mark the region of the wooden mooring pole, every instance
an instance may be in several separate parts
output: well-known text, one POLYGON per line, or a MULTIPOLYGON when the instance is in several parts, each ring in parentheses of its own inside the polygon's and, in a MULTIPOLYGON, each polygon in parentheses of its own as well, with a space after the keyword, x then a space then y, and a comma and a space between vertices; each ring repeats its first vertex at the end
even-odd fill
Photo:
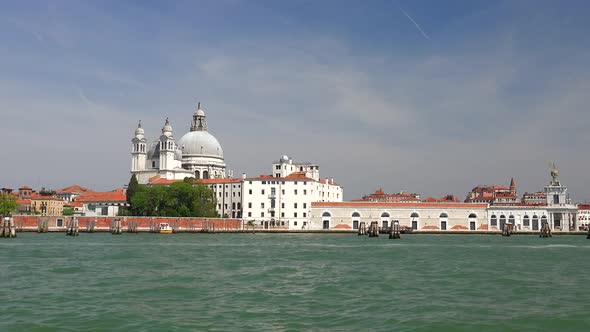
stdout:
POLYGON ((49 223, 47 219, 45 219, 39 218, 38 223, 38 232, 40 233, 44 233, 48 232, 48 227, 49 223))
POLYGON ((12 238, 16 237, 16 227, 13 218, 7 216, 7 217, 2 218, 2 224, 0 232, 0 237, 12 238))
POLYGON ((370 237, 379 237, 379 231, 378 222, 376 221, 372 221, 369 228, 368 235, 370 237))
POLYGON ((114 235, 118 235, 122 234, 121 220, 117 218, 118 219, 114 219, 111 223, 111 233, 114 235))
POLYGON ((396 220, 397 221, 393 221, 390 228, 389 239, 400 239, 400 226, 398 221, 396 220))
POLYGON ((502 236, 507 236, 507 237, 511 236, 511 230, 509 224, 504 224, 504 226, 502 230, 502 236))
POLYGON ((359 236, 364 235, 368 234, 367 233, 366 226, 365 222, 360 222, 358 230, 358 234, 359 236))
POLYGON ((551 230, 547 221, 542 221, 542 225, 540 233, 540 237, 543 238, 552 237, 551 230))
POLYGON ((73 218, 69 221, 68 226, 66 231, 66 235, 69 236, 79 236, 79 226, 78 219, 74 217, 71 217, 73 218))
POLYGON ((96 225, 96 219, 92 220, 87 220, 86 229, 87 232, 89 233, 93 233, 96 225))

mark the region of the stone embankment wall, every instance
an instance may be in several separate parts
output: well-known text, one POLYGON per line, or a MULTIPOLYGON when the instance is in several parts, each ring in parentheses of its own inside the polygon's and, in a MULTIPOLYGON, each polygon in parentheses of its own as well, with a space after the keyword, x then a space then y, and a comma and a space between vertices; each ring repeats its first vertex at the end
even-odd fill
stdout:
MULTIPOLYGON (((85 230, 89 222, 94 222, 94 231, 108 231, 112 222, 116 219, 121 220, 121 227, 126 230, 131 222, 137 223, 137 229, 140 231, 149 231, 152 224, 157 226, 161 223, 167 223, 176 230, 183 231, 196 231, 203 230, 226 231, 239 230, 243 229, 242 220, 238 219, 214 218, 176 218, 154 217, 76 217, 81 231, 85 230)), ((49 231, 65 231, 69 222, 73 218, 70 216, 24 216, 18 215, 13 217, 18 230, 37 230, 39 226, 39 221, 47 221, 48 225, 49 231)))

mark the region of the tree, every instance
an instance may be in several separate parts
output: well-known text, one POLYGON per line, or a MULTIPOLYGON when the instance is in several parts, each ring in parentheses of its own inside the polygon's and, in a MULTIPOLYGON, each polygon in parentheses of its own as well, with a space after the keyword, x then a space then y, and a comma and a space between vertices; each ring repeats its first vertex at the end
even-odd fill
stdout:
POLYGON ((6 193, 2 193, 1 195, 0 193, 0 215, 5 216, 9 215, 15 211, 17 210, 18 205, 16 202, 16 198, 13 196, 6 193))
POLYGON ((131 206, 138 215, 153 216, 180 217, 217 217, 216 206, 216 199, 213 191, 207 187, 201 184, 192 184, 187 181, 174 183, 168 187, 164 186, 140 186, 140 190, 135 194, 131 201, 131 206))
MULTIPOLYGON (((127 203, 131 206, 132 199, 141 188, 138 182, 137 178, 135 174, 133 174, 130 179, 127 189, 126 193, 127 203)), ((132 207, 131 209, 132 213, 137 211, 134 211, 132 207)))
POLYGON ((62 213, 63 216, 73 216, 74 214, 74 209, 70 207, 64 207, 62 213))

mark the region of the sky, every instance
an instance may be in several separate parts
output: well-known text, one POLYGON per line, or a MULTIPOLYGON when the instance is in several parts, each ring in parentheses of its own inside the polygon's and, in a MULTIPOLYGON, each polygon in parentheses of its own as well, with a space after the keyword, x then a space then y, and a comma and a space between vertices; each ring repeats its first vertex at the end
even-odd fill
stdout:
POLYGON ((580 202, 590 200, 589 160, 590 103, 590 4, 586 1, 503 0, 393 1, 292 0, 135 1, 0 1, 0 140, 5 150, 0 160, 0 186, 16 188, 22 185, 57 189, 76 183, 98 191, 119 188, 129 182, 131 139, 140 119, 150 141, 157 138, 167 116, 178 139, 187 132, 198 101, 206 111, 209 130, 222 144, 226 163, 236 176, 270 174, 272 163, 282 155, 319 164, 322 177, 332 177, 344 187, 345 199, 355 199, 381 188, 388 192, 410 191, 437 198, 450 193, 463 198, 470 189, 481 184, 507 185, 513 176, 520 192, 541 190, 549 181, 549 162, 555 162, 572 198, 580 202))

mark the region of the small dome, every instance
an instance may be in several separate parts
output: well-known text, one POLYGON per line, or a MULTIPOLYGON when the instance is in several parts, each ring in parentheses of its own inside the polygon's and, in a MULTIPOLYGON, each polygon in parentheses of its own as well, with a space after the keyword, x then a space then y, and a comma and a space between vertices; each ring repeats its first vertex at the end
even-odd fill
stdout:
POLYGON ((223 151, 221 146, 217 139, 207 131, 191 131, 183 136, 178 142, 178 144, 181 148, 183 156, 211 156, 223 159, 223 151))
POLYGON ((195 111, 195 115, 200 116, 205 116, 205 114, 203 110, 201 109, 199 109, 195 111))
POLYGON ((141 121, 140 120, 138 126, 135 131, 135 136, 139 138, 143 138, 144 136, 144 130, 141 125, 141 121))
POLYGON ((163 128, 162 129, 162 134, 167 136, 171 136, 172 132, 172 126, 171 126, 168 118, 166 118, 165 124, 163 128))

